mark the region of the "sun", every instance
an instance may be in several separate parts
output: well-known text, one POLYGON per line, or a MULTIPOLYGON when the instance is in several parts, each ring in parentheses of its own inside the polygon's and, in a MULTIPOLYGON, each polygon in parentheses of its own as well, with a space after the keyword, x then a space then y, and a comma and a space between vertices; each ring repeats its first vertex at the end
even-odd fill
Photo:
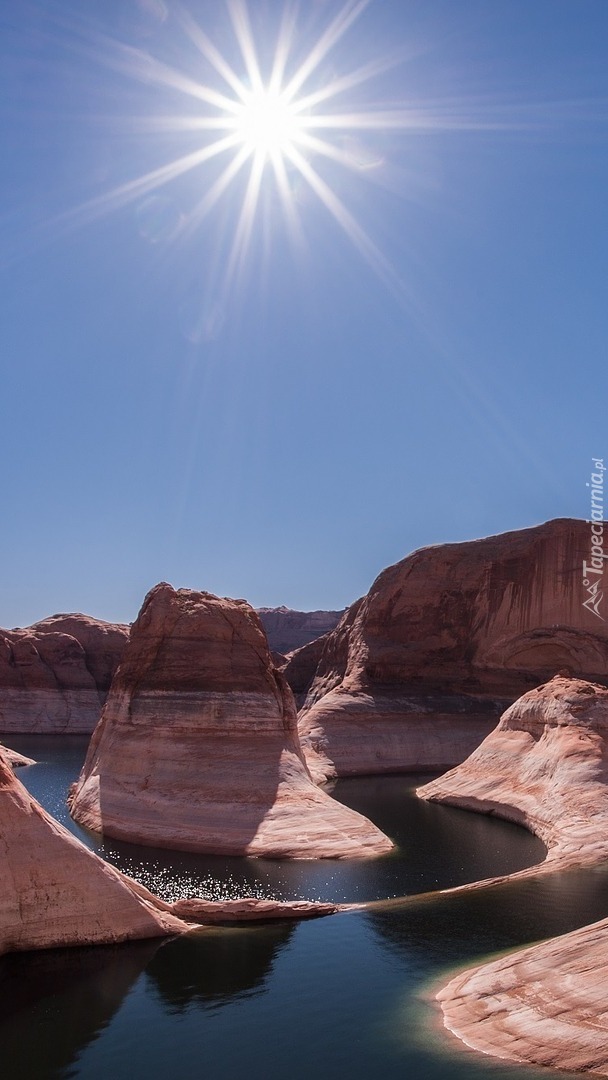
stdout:
POLYGON ((244 148, 264 162, 288 155, 302 139, 304 132, 302 118, 297 106, 290 102, 285 94, 267 87, 263 87, 258 90, 247 94, 234 117, 234 131, 244 148))
POLYGON ((435 118, 395 104, 363 107, 353 91, 391 68, 396 60, 374 56, 358 67, 341 71, 334 61, 327 76, 320 74, 329 55, 367 8, 370 0, 346 0, 312 42, 298 36, 298 6, 286 1, 277 22, 274 51, 267 41, 255 42, 247 0, 226 0, 225 7, 237 47, 230 61, 186 8, 176 3, 172 15, 202 59, 205 82, 147 53, 113 42, 104 60, 122 73, 189 99, 185 114, 141 117, 142 131, 192 136, 192 150, 132 179, 80 207, 74 217, 99 214, 153 194, 190 172, 199 172, 203 182, 195 187, 200 196, 181 218, 175 239, 194 234, 220 201, 239 188, 241 193, 234 201, 233 235, 224 227, 222 262, 226 287, 244 265, 250 251, 256 218, 271 205, 281 208, 294 244, 302 244, 305 233, 299 212, 306 188, 374 269, 393 288, 396 276, 388 261, 352 213, 338 189, 347 190, 337 176, 341 170, 367 182, 381 174, 385 160, 373 149, 373 134, 401 129, 424 130, 436 128, 435 118), (277 200, 262 199, 262 194, 273 184, 277 200))

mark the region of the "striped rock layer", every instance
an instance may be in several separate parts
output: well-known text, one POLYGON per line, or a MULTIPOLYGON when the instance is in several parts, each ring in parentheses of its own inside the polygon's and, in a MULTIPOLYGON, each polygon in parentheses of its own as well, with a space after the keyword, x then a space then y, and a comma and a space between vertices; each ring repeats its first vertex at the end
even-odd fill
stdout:
POLYGON ((283 677, 273 667, 261 621, 247 602, 221 599, 207 593, 173 589, 163 582, 147 595, 90 746, 83 771, 70 797, 71 812, 78 823, 106 835, 138 843, 202 852, 298 858, 331 858, 375 856, 391 849, 391 842, 369 820, 339 804, 313 785, 298 742, 294 698, 283 677))

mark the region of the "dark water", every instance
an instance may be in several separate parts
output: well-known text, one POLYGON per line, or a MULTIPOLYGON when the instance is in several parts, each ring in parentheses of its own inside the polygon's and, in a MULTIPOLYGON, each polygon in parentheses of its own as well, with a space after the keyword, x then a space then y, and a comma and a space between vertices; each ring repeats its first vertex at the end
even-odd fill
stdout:
MULTIPOLYGON (((304 1080, 335 1077, 437 1080, 531 1080, 568 1074, 517 1068, 468 1052, 443 1032, 430 998, 434 983, 447 981, 452 969, 495 952, 567 931, 608 914, 608 869, 587 870, 499 886, 465 895, 428 895, 428 891, 520 868, 543 859, 543 846, 517 827, 452 809, 423 804, 412 796, 415 777, 387 777, 340 781, 333 795, 366 814, 398 842, 398 852, 383 859, 358 862, 278 862, 183 855, 110 842, 104 855, 167 897, 198 894, 217 896, 249 895, 357 900, 426 893, 419 900, 311 922, 203 931, 178 940, 7 956, 0 960, 0 1076, 5 1080, 53 1077, 212 1080, 304 1080)), ((12 745, 42 762, 18 774, 44 806, 66 823, 65 794, 81 763, 85 740, 12 738, 12 745)))

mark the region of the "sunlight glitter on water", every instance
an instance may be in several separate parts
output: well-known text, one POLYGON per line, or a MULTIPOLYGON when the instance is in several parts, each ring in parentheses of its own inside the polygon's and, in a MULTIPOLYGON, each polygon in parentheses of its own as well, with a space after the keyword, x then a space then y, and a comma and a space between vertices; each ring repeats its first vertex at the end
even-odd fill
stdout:
POLYGON ((165 902, 170 903, 183 899, 200 898, 206 900, 220 901, 244 898, 285 900, 286 896, 274 885, 260 881, 249 882, 235 879, 231 874, 220 881, 211 874, 201 875, 176 870, 153 861, 139 862, 132 861, 110 848, 104 848, 104 857, 123 872, 145 887, 165 902))

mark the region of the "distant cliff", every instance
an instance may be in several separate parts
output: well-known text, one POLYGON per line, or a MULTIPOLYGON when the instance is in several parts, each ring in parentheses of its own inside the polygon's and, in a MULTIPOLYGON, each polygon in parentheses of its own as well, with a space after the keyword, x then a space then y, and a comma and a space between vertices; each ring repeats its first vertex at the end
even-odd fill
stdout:
POLYGON ((64 614, 52 616, 23 629, 0 630, 0 732, 88 734, 94 730, 114 674, 123 654, 129 634, 129 627, 97 620, 81 614, 64 614))
POLYGON ((266 632, 271 651, 286 654, 311 642, 334 629, 344 612, 340 611, 326 611, 320 610, 308 612, 297 611, 283 606, 276 608, 258 608, 257 612, 266 632))

